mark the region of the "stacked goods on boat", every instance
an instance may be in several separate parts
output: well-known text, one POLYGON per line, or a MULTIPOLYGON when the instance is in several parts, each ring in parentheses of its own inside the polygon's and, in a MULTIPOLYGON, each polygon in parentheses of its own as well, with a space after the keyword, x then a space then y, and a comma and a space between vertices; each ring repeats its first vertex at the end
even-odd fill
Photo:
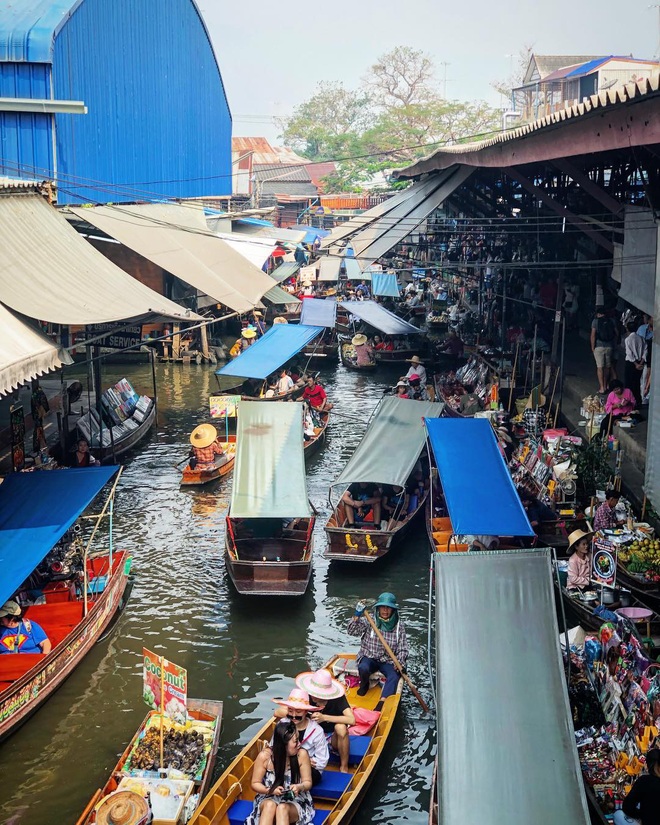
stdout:
POLYGON ((473 415, 476 411, 485 409, 489 401, 491 389, 490 372, 488 365, 475 355, 468 362, 457 370, 436 376, 436 391, 448 407, 447 412, 462 415, 473 415))
POLYGON ((103 416, 102 423, 96 409, 92 408, 78 420, 77 425, 80 432, 88 441, 92 448, 107 447, 122 441, 141 425, 149 415, 153 402, 148 396, 140 396, 134 389, 128 380, 123 378, 113 387, 106 390, 101 397, 103 416))
MULTIPOLYGON (((657 739, 660 722, 660 665, 650 662, 649 654, 630 625, 617 616, 616 621, 605 622, 596 634, 586 635, 580 627, 571 632, 569 697, 573 716, 579 759, 585 781, 601 813, 608 817, 617 810, 637 777, 644 771, 645 755, 657 739)), ((564 650, 564 662, 568 663, 564 650)))
POLYGON ((541 441, 529 437, 522 441, 512 454, 509 466, 514 482, 519 490, 523 490, 549 505, 560 503, 567 505, 557 513, 563 517, 569 518, 575 515, 574 507, 577 451, 582 442, 580 437, 569 436, 565 429, 544 430, 541 441))

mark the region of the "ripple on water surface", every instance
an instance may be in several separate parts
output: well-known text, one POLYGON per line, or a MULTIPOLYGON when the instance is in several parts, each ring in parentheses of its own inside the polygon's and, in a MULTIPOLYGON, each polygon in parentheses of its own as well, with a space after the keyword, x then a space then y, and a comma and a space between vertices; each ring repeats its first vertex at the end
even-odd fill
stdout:
MULTIPOLYGON (((64 685, 37 714, 0 748, 0 821, 20 825, 48 825, 74 822, 97 787, 101 785, 147 711, 141 700, 141 653, 143 644, 188 668, 190 695, 224 699, 224 721, 217 769, 223 769, 272 712, 272 698, 285 694, 297 672, 322 665, 335 651, 355 648, 344 628, 356 601, 388 589, 397 593, 411 641, 410 671, 426 697, 431 689, 426 671, 428 551, 422 529, 377 565, 331 566, 321 555, 325 544, 323 526, 329 512, 328 487, 359 443, 370 415, 397 372, 361 376, 338 367, 323 376, 335 407, 325 448, 311 461, 308 471, 309 496, 319 511, 315 536, 314 573, 306 596, 286 604, 277 599, 250 600, 239 597, 228 582, 223 564, 224 519, 230 499, 230 480, 202 490, 180 490, 175 466, 187 453, 189 432, 208 412, 207 397, 218 389, 212 370, 203 366, 158 365, 159 428, 150 441, 127 459, 115 506, 115 545, 133 551, 135 583, 127 609, 109 640, 97 645, 64 685)), ((408 822, 419 825, 426 822, 433 757, 433 719, 423 715, 414 698, 405 689, 401 710, 371 787, 354 820, 356 824, 408 822)), ((151 393, 150 366, 104 367, 104 384, 127 376, 139 391, 151 393)))

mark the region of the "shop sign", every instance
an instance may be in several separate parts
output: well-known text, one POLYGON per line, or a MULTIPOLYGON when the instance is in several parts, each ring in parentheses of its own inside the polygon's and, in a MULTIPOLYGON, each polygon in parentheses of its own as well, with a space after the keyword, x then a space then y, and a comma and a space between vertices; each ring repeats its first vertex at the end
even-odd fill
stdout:
POLYGON ((616 580, 616 569, 617 553, 616 546, 610 542, 600 539, 593 540, 592 557, 592 577, 595 582, 613 587, 616 580))
POLYGON ((147 705, 153 709, 158 711, 162 710, 165 715, 176 721, 183 721, 186 717, 187 693, 187 670, 143 647, 143 697, 147 705))
POLYGON ((211 419, 226 418, 236 418, 238 413, 238 404, 241 399, 241 395, 223 395, 219 396, 212 396, 209 398, 210 412, 211 419))
POLYGON ((103 323, 90 325, 86 326, 86 338, 91 339, 102 335, 103 337, 93 342, 95 346, 116 350, 122 350, 141 346, 142 340, 142 325, 127 326, 118 328, 118 323, 103 323))

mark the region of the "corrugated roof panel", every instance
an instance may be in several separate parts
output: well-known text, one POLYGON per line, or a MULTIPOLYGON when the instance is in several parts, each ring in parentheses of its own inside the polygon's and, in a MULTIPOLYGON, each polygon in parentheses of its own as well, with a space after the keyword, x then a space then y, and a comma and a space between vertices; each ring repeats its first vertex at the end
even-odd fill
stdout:
POLYGON ((61 25, 82 0, 0 0, 0 62, 35 62, 48 63, 52 62, 54 36, 61 25))

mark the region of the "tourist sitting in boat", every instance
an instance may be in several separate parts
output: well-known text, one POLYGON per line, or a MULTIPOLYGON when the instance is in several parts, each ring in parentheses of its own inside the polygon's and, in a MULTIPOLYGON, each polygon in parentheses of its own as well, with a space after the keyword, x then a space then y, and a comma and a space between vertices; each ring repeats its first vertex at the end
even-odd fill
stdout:
POLYGON ((191 469, 204 470, 210 469, 218 465, 222 460, 226 458, 224 451, 218 439, 218 435, 215 427, 211 424, 202 424, 195 428, 190 437, 190 442, 192 446, 189 464, 191 469))
POLYGON ((302 397, 303 401, 307 401, 313 409, 324 411, 332 409, 332 404, 327 400, 327 395, 323 387, 319 384, 314 376, 308 376, 306 380, 306 385, 302 397))
POLYGON ((594 534, 577 529, 568 536, 568 552, 572 554, 568 563, 567 589, 575 589, 582 590, 587 589, 590 585, 592 561, 591 556, 591 539, 594 534))
POLYGON ((454 357, 461 357, 464 353, 464 343, 455 330, 451 329, 448 332, 448 337, 438 348, 438 352, 443 352, 454 357))
POLYGON ((395 394, 396 396, 401 398, 410 399, 409 389, 409 385, 404 380, 400 380, 397 384, 395 394))
POLYGON ((660 808, 660 748, 655 747, 648 750, 645 757, 647 773, 638 777, 623 802, 620 810, 615 811, 612 825, 654 825, 658 820, 658 812, 660 808))
POLYGON ((295 724, 300 744, 308 753, 311 767, 312 786, 316 785, 322 780, 322 773, 329 760, 329 752, 326 732, 317 721, 313 721, 310 717, 310 713, 318 711, 317 707, 311 703, 307 692, 299 688, 294 688, 290 693, 288 698, 271 700, 281 706, 275 712, 275 718, 286 717, 295 724))
POLYGON ((616 529, 621 523, 615 512, 616 508, 621 497, 621 493, 617 490, 612 488, 607 490, 605 496, 605 500, 597 509, 594 517, 593 524, 594 531, 598 531, 606 529, 616 529))
POLYGON ((282 369, 280 375, 277 386, 277 395, 285 395, 294 389, 295 384, 289 373, 286 369, 282 369))
POLYGON ((354 336, 351 341, 355 351, 356 357, 356 364, 359 366, 367 366, 374 363, 373 350, 369 343, 366 335, 360 333, 354 336))
POLYGON ((271 377, 268 381, 267 389, 265 393, 265 397, 270 398, 274 397, 277 393, 277 377, 271 377))
POLYGON ((387 520, 387 524, 391 520, 401 521, 406 519, 407 514, 407 510, 404 506, 406 497, 404 488, 391 485, 384 485, 382 489, 382 511, 383 519, 387 520))
POLYGON ((417 373, 413 373, 409 378, 409 387, 410 385, 409 397, 415 400, 427 401, 431 400, 425 386, 422 385, 419 375, 417 373))
POLYGON ((310 792, 312 785, 310 760, 306 750, 301 747, 296 726, 292 721, 283 720, 275 726, 271 748, 264 748, 255 760, 252 773, 251 788, 256 793, 253 809, 246 821, 246 825, 285 825, 285 823, 297 823, 297 825, 309 825, 313 820, 315 813, 310 792), (286 811, 284 815, 280 814, 281 807, 286 811))
POLYGON ((371 293, 369 287, 363 279, 358 285, 355 290, 357 297, 362 300, 366 300, 370 298, 371 293))
POLYGON ((314 672, 305 672, 296 676, 296 683, 298 687, 309 695, 310 704, 315 707, 311 714, 312 721, 320 725, 326 735, 330 737, 330 747, 339 754, 340 766, 340 772, 349 772, 349 752, 350 748, 349 731, 350 726, 355 724, 355 717, 346 697, 345 688, 340 682, 333 678, 327 669, 323 668, 314 672))
POLYGON ((401 376, 403 380, 409 381, 411 375, 415 374, 419 376, 420 382, 424 385, 428 384, 426 370, 419 356, 415 355, 406 361, 411 364, 411 366, 405 376, 401 376))
POLYGON ((73 454, 72 467, 82 467, 97 466, 101 464, 91 453, 89 443, 86 438, 80 438, 77 443, 77 449, 73 454))
POLYGON ((467 535, 466 538, 470 551, 489 551, 497 549, 499 545, 499 537, 491 535, 467 535))
POLYGON ((315 430, 316 424, 312 411, 308 404, 304 402, 303 421, 303 436, 305 442, 312 440, 316 434, 315 430))
POLYGON ((0 609, 0 654, 17 653, 48 654, 52 648, 51 643, 42 627, 26 618, 23 620, 21 606, 15 600, 9 600, 0 609))
POLYGON ((538 499, 537 497, 525 490, 521 490, 519 493, 523 506, 526 511, 528 519, 534 531, 538 533, 538 528, 542 522, 557 521, 557 514, 547 505, 538 499))
MULTIPOLYGON (((357 658, 360 682, 357 694, 362 697, 368 692, 370 675, 376 672, 382 673, 386 679, 381 691, 381 700, 395 693, 401 675, 387 653, 375 632, 364 617, 365 605, 362 601, 356 605, 354 616, 350 620, 348 626, 348 635, 361 637, 360 649, 357 658)), ((374 606, 374 623, 404 669, 409 655, 408 641, 405 629, 399 618, 399 608, 394 593, 384 592, 378 598, 374 606)))
POLYGON ((362 482, 357 482, 350 485, 341 498, 345 508, 347 521, 350 526, 365 522, 368 516, 372 513, 374 525, 379 525, 381 518, 381 506, 382 496, 378 485, 362 482))

